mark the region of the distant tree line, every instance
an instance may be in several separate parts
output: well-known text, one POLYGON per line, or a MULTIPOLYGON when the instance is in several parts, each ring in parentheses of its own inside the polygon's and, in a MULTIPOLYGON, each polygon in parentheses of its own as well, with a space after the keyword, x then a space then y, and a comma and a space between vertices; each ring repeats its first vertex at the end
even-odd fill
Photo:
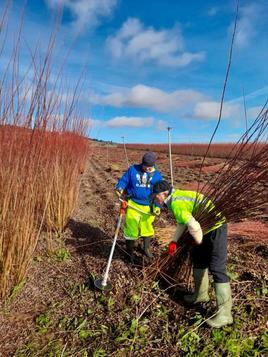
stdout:
POLYGON ((113 145, 117 145, 117 143, 112 141, 113 140, 109 141, 103 140, 102 139, 90 138, 91 141, 98 142, 105 144, 113 145))

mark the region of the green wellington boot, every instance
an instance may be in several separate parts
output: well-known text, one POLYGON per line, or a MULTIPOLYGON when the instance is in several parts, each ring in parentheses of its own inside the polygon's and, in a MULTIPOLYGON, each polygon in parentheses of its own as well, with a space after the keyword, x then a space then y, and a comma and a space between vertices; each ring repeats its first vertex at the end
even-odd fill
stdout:
POLYGON ((143 245, 144 243, 143 248, 144 252, 147 257, 151 258, 153 257, 153 253, 150 251, 151 237, 143 237, 143 245))
POLYGON ((208 288, 209 286, 208 269, 195 269, 194 267, 193 271, 194 283, 195 287, 195 291, 193 294, 187 295, 184 296, 184 301, 189 304, 194 304, 202 302, 206 302, 209 301, 208 288))
POLYGON ((233 324, 233 318, 231 313, 232 305, 232 301, 230 284, 229 282, 227 283, 216 283, 215 286, 215 292, 218 311, 216 316, 215 317, 210 319, 206 322, 209 326, 217 328, 219 328, 229 324, 233 324))
POLYGON ((126 248, 128 255, 128 259, 131 264, 134 264, 135 262, 134 252, 135 240, 132 240, 126 239, 126 248))

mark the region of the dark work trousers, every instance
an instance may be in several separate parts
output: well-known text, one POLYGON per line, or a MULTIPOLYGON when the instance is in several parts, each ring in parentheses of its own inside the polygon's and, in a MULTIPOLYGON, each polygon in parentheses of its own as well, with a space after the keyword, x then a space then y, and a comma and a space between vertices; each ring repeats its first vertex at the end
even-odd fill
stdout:
POLYGON ((225 283, 229 281, 229 279, 226 273, 227 247, 227 224, 225 224, 220 227, 205 235, 204 235, 202 243, 199 245, 195 245, 193 249, 193 264, 194 268, 200 269, 204 269, 208 268, 212 275, 213 275, 214 283, 225 283))

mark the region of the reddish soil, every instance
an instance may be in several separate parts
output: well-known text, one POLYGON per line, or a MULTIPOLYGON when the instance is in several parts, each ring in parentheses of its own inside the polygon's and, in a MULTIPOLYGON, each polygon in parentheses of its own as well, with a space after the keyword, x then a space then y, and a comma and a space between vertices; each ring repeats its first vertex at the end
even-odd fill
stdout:
POLYGON ((266 223, 261 222, 257 221, 250 220, 236 223, 230 223, 229 226, 229 235, 232 237, 245 237, 260 243, 264 241, 264 243, 268 241, 268 224, 266 223))
MULTIPOLYGON (((60 318, 63 311, 65 315, 74 316, 81 314, 81 302, 74 298, 71 293, 75 286, 80 286, 95 276, 101 276, 105 268, 110 249, 119 209, 114 192, 114 185, 127 167, 122 148, 110 147, 94 147, 87 169, 81 178, 81 186, 77 206, 62 238, 71 254, 71 260, 67 263, 57 263, 52 255, 46 254, 45 233, 37 248, 34 259, 29 269, 26 283, 22 291, 9 304, 2 304, 2 312, 0 316, 0 357, 13 356, 16 350, 32 340, 37 341, 43 346, 47 343, 46 337, 41 337, 37 334, 35 319, 44 311, 50 311, 55 321, 60 318), (46 340, 43 345, 42 339, 46 340)), ((267 270, 268 244, 268 204, 249 221, 230 223, 229 228, 229 264, 237 266, 237 273, 241 280, 252 280, 252 284, 248 286, 249 291, 255 291, 254 283, 258 284, 264 271, 267 270), (254 281, 256 274, 259 280, 254 281)), ((124 300, 122 293, 130 287, 133 281, 138 281, 140 271, 129 266, 125 261, 124 242, 121 235, 115 253, 110 279, 114 282, 114 294, 119 302, 124 300)), ((174 155, 174 166, 175 186, 187 189, 197 189, 198 171, 196 167, 201 163, 201 158, 194 158, 190 157, 188 162, 185 156, 174 155)), ((210 181, 213 174, 221 165, 220 160, 212 159, 206 159, 206 171, 202 174, 201 185, 210 181)), ((169 166, 167 154, 157 153, 157 161, 159 170, 168 178, 169 166)), ((128 152, 130 163, 140 162, 142 151, 132 150, 128 152)), ((172 226, 170 217, 165 214, 156 222, 156 227, 172 226)), ((263 316, 263 304, 256 319, 256 329, 263 316)), ((182 317, 188 313, 181 304, 178 308, 182 317)), ((142 265, 146 263, 146 259, 138 253, 142 265)), ((158 246, 154 244, 153 250, 158 254, 158 246)), ((234 284, 233 289, 237 294, 238 285, 234 284)), ((50 338, 60 338, 59 332, 50 338)), ((64 340, 71 344, 65 335, 64 340)))

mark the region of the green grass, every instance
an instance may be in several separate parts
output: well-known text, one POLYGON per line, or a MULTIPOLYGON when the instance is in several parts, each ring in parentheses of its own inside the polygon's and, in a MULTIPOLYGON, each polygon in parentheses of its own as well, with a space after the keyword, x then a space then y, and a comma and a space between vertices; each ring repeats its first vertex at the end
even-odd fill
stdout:
MULTIPOLYGON (((235 303, 234 310, 235 321, 233 325, 218 329, 210 329, 203 324, 204 316, 197 309, 191 309, 181 313, 177 312, 178 305, 156 285, 150 287, 139 283, 124 291, 120 301, 111 293, 105 294, 93 292, 86 284, 76 284, 68 289, 72 292, 64 303, 54 305, 49 309, 35 318, 36 331, 25 345, 17 351, 17 356, 124 356, 132 353, 139 356, 146 355, 153 351, 160 356, 166 353, 171 356, 216 356, 251 357, 264 356, 268 354, 268 335, 265 329, 265 325, 261 328, 262 317, 254 301, 254 296, 246 294, 242 303, 235 303), (69 304, 74 304, 73 309, 64 309, 69 304)), ((260 290, 262 295, 266 291, 260 290)))
POLYGON ((61 248, 57 248, 53 253, 54 256, 57 261, 62 262, 67 262, 71 260, 71 255, 69 251, 66 247, 59 247, 61 248))

